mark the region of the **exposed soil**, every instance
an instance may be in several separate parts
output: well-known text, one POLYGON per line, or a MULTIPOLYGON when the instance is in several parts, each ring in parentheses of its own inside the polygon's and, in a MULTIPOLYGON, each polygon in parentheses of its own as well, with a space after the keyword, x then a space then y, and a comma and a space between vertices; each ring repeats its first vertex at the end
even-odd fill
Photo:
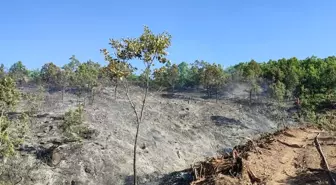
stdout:
POLYGON ((242 157, 243 169, 240 175, 236 177, 232 177, 232 166, 234 163, 226 162, 230 159, 218 159, 212 158, 207 161, 212 161, 212 165, 208 166, 205 172, 210 171, 214 168, 218 169, 226 164, 230 166, 223 171, 217 173, 213 171, 213 173, 200 177, 191 184, 196 185, 216 185, 251 184, 253 180, 258 181, 254 184, 269 184, 273 185, 280 184, 303 185, 310 184, 328 184, 328 178, 327 173, 324 169, 324 164, 321 160, 319 152, 314 144, 314 140, 319 132, 318 140, 321 146, 323 152, 329 165, 332 176, 336 181, 336 138, 333 134, 310 127, 304 128, 293 128, 284 130, 271 135, 265 135, 258 140, 250 141, 244 146, 236 147, 242 157), (255 176, 251 179, 248 173, 249 169, 255 176))

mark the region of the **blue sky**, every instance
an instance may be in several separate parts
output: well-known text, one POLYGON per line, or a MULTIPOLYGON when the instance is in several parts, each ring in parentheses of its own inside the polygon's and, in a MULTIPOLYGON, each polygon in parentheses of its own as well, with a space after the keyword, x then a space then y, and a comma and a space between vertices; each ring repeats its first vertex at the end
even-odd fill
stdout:
POLYGON ((4 63, 8 67, 19 59, 29 68, 40 68, 44 63, 52 61, 58 65, 66 64, 73 53, 81 62, 90 59, 105 64, 99 49, 109 47, 108 42, 109 38, 131 37, 140 35, 143 30, 143 25, 148 25, 155 33, 167 31, 173 36, 169 58, 174 62, 192 62, 197 59, 201 59, 211 62, 221 63, 225 67, 244 61, 252 59, 259 61, 266 61, 270 59, 286 58, 295 56, 301 59, 314 55, 320 57, 335 55, 336 49, 336 0, 330 0, 230 0, 172 0, 168 1, 140 0, 59 0, 55 1, 39 0, 13 0, 0 2, 0 63, 4 63))

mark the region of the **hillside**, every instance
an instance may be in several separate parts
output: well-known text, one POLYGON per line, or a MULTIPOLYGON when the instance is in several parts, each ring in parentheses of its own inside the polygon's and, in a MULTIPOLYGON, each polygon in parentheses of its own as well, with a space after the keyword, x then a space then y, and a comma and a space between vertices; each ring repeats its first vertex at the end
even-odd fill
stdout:
MULTIPOLYGON (((125 7, 106 10, 102 8, 93 20, 95 24, 89 25, 72 35, 67 35, 73 29, 50 29, 43 31, 50 40, 38 34, 31 40, 29 35, 42 26, 34 25, 32 29, 15 29, 14 43, 4 45, 16 47, 29 45, 28 52, 18 48, 5 53, 0 65, 0 185, 130 185, 157 185, 216 184, 248 184, 251 180, 263 184, 291 184, 300 183, 292 179, 309 172, 301 170, 319 171, 316 156, 311 156, 314 147, 309 143, 317 132, 336 131, 336 56, 330 54, 329 46, 322 42, 309 44, 317 48, 300 48, 300 52, 289 49, 290 43, 278 48, 266 47, 265 43, 281 46, 279 39, 265 38, 260 45, 259 40, 242 39, 240 44, 232 34, 195 34, 189 30, 181 35, 178 30, 187 24, 172 28, 170 24, 161 24, 170 27, 167 31, 155 32, 163 26, 154 26, 154 31, 145 24, 140 34, 132 27, 124 26, 125 30, 118 33, 118 29, 112 28, 100 29, 97 22, 106 26, 119 24, 110 24, 106 16, 119 9, 124 11, 125 7), (21 30, 32 30, 20 39, 16 34, 21 30), (91 28, 109 33, 92 32, 91 28), (89 36, 80 33, 90 30, 89 36), (214 35, 217 39, 202 38, 214 35), (221 41, 222 35, 231 37, 221 41), (230 52, 236 45, 238 50, 230 52), (26 39, 30 44, 22 44, 26 39), (264 49, 255 49, 259 45, 264 49), (106 44, 100 42, 105 38, 106 44), (35 43, 43 40, 48 42, 35 43)), ((86 16, 78 16, 78 5, 69 12, 80 18, 90 21, 89 13, 94 6, 83 12, 86 16)), ((333 164, 333 143, 327 143, 326 152, 333 164)), ((150 17, 157 19, 164 11, 151 7, 161 13, 150 12, 150 17)), ((54 25, 52 16, 42 27, 54 25)), ((46 11, 42 18, 52 11, 47 8, 41 8, 46 11)), ((133 24, 134 17, 127 15, 133 21, 121 21, 133 24)), ((324 135, 333 141, 334 135, 324 135)), ((120 11, 117 19, 125 17, 120 11)), ((152 3, 139 3, 150 7, 152 3)), ((84 22, 71 20, 71 24, 84 22)), ((67 19, 74 16, 60 16, 67 19)), ((67 22, 60 20, 57 25, 67 22)), ((108 8, 107 3, 99 3, 108 8)), ((272 33, 267 28, 265 33, 272 33)), ((160 18, 164 23, 166 18, 160 18)), ((325 183, 323 178, 318 180, 325 183)))
MULTIPOLYGON (((106 88, 97 95, 93 104, 85 106, 85 123, 96 132, 92 138, 85 139, 81 142, 70 142, 65 140, 59 127, 63 121, 63 116, 66 111, 76 106, 77 102, 77 97, 66 92, 63 103, 60 92, 47 94, 39 113, 31 119, 31 131, 20 151, 20 157, 7 167, 16 170, 12 175, 13 182, 21 180, 19 184, 85 184, 89 185, 102 184, 127 184, 132 182, 132 157, 135 128, 134 117, 132 110, 122 91, 118 92, 118 98, 114 100, 112 88, 106 88)), ((215 156, 223 152, 224 148, 244 143, 249 138, 254 138, 265 132, 274 132, 278 126, 277 122, 272 121, 272 114, 286 114, 278 111, 278 107, 272 104, 257 104, 250 107, 242 104, 246 94, 240 94, 240 98, 223 99, 217 103, 213 100, 206 100, 199 98, 200 93, 177 93, 173 96, 167 96, 166 93, 151 92, 148 101, 145 112, 145 119, 141 126, 140 132, 138 156, 138 171, 141 183, 150 184, 157 184, 161 182, 165 174, 187 168, 196 161, 201 161, 206 157, 215 156)), ((140 102, 141 88, 132 88, 132 94, 136 102, 140 102)), ((25 91, 37 91, 33 89, 25 89, 25 91)), ((21 110, 27 105, 22 104, 21 110)), ((1 178, 6 178, 4 173, 1 178)))

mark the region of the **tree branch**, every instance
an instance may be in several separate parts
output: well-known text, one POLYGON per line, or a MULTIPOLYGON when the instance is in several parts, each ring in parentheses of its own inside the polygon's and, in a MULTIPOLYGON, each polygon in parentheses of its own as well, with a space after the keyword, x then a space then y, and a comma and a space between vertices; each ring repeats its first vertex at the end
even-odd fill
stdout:
POLYGON ((129 94, 129 88, 127 80, 125 78, 125 83, 123 83, 124 87, 126 91, 126 96, 133 110, 137 120, 137 123, 139 123, 140 119, 139 120, 138 111, 137 113, 135 105, 129 94))
MULTIPOLYGON (((144 97, 142 103, 142 105, 140 115, 140 123, 143 119, 143 114, 146 101, 149 88, 149 75, 148 73, 146 76, 146 87, 144 97)), ((150 70, 151 62, 148 66, 147 64, 146 71, 149 73, 149 68, 150 70)))
POLYGON ((321 134, 319 133, 318 133, 314 140, 314 142, 319 153, 322 159, 322 161, 324 164, 325 169, 326 167, 325 171, 327 172, 329 179, 329 183, 332 185, 336 185, 336 183, 332 176, 332 173, 331 172, 325 156, 320 145, 318 141, 318 136, 321 134))

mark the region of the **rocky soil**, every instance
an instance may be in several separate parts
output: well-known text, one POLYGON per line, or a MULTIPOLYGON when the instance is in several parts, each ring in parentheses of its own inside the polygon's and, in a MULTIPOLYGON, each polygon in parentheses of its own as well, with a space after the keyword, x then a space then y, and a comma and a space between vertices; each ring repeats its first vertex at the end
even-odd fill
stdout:
MULTIPOLYGON (((29 185, 57 185, 61 184, 78 185, 107 185, 130 184, 133 178, 132 174, 133 146, 135 131, 135 118, 131 108, 123 92, 118 92, 118 99, 113 98, 113 89, 107 88, 98 93, 93 104, 85 106, 85 124, 96 132, 91 137, 80 142, 71 142, 66 140, 59 127, 62 123, 62 117, 66 111, 76 106, 78 100, 74 94, 66 93, 62 102, 60 92, 44 94, 46 97, 39 112, 31 119, 31 131, 15 160, 8 160, 2 168, 11 173, 2 173, 1 178, 10 179, 13 183, 29 185)), ((138 173, 141 184, 169 184, 166 178, 172 172, 189 168, 192 163, 203 160, 207 157, 222 154, 224 148, 234 146, 246 142, 248 138, 255 138, 266 132, 274 132, 286 122, 287 126, 293 124, 284 108, 280 109, 275 104, 267 103, 259 98, 258 103, 248 106, 247 100, 248 94, 239 87, 239 93, 234 92, 238 89, 233 87, 217 104, 214 100, 201 98, 201 94, 188 92, 171 95, 165 93, 151 92, 148 98, 144 120, 141 126, 139 137, 138 162, 138 173)), ((132 97, 138 106, 140 102, 142 93, 141 88, 132 88, 132 97)), ((22 105, 20 109, 24 110, 26 105, 22 105)))
POLYGON ((239 151, 241 152, 243 168, 240 174, 235 177, 229 171, 233 172, 233 166, 229 159, 212 159, 211 165, 206 166, 202 176, 195 180, 191 185, 219 185, 252 184, 253 180, 255 184, 269 184, 276 185, 280 184, 303 185, 311 185, 320 184, 328 185, 331 176, 336 183, 336 138, 334 134, 310 127, 304 128, 296 128, 286 129, 271 135, 266 135, 257 140, 250 142, 244 146, 244 151, 239 151), (328 164, 330 170, 330 176, 328 175, 324 162, 316 146, 315 140, 316 136, 322 152, 328 164), (223 170, 215 172, 213 169, 223 169, 223 165, 231 166, 223 170))

